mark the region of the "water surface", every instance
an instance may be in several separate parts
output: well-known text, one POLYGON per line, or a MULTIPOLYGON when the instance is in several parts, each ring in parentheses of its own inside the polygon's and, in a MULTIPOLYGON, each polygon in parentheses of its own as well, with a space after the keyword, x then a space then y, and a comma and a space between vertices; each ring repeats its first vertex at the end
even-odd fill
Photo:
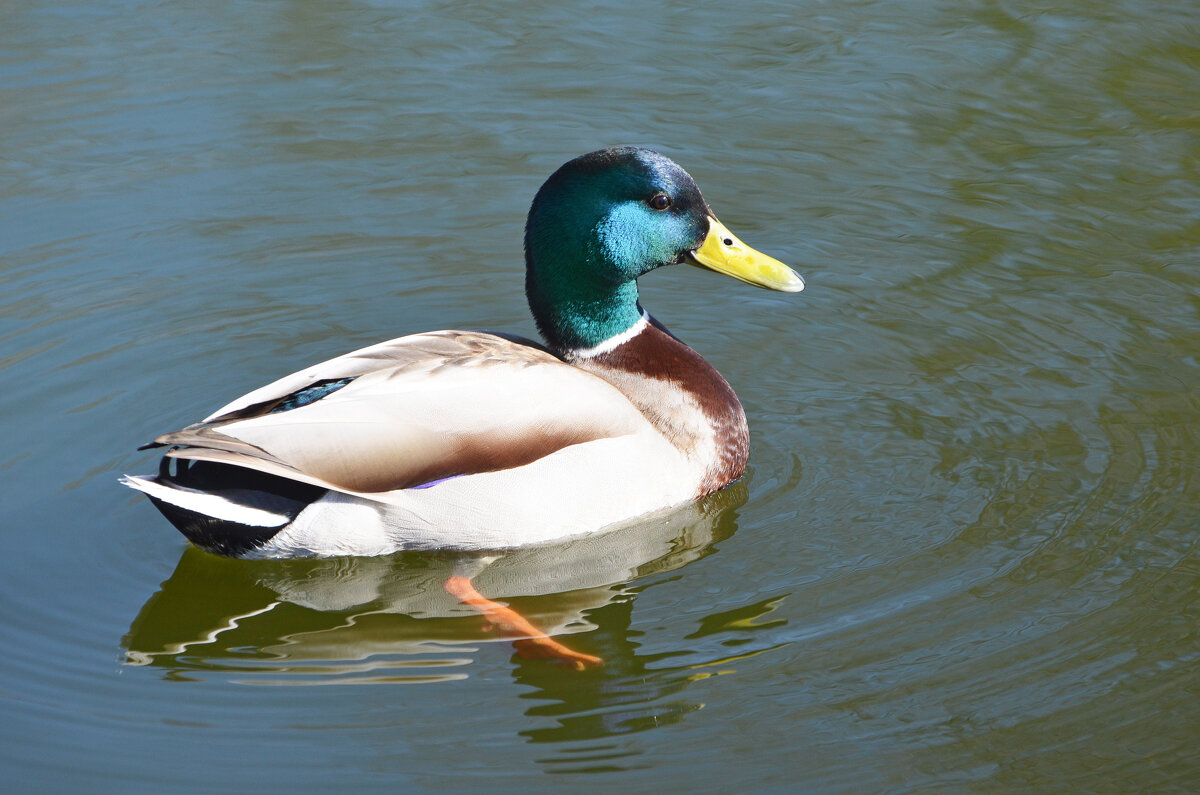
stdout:
POLYGON ((1018 2, 756 3, 750 11, 669 2, 637 7, 536 2, 480 8, 439 2, 10 3, 0 15, 0 493, 6 549, 0 567, 0 774, 20 790, 231 789, 513 790, 559 783, 591 789, 733 791, 1193 791, 1200 787, 1200 579, 1200 114, 1200 20, 1190 3, 1087 1, 1059 9, 1018 2), (135 446, 279 375, 368 343, 426 329, 468 327, 532 334, 521 290, 523 213, 540 182, 567 158, 614 142, 655 146, 690 170, 720 218, 751 244, 797 266, 809 288, 797 297, 769 293, 692 269, 667 269, 643 280, 644 304, 727 376, 744 402, 752 429, 752 467, 743 483, 693 508, 619 532, 501 559, 478 582, 607 666, 581 674, 522 658, 437 587, 456 562, 435 555, 300 562, 229 562, 194 550, 116 477, 155 465, 135 446))

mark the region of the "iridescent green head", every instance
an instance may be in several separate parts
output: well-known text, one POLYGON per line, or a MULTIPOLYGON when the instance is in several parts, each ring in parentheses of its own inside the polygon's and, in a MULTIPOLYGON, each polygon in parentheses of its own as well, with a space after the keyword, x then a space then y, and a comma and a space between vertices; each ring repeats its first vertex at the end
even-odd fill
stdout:
POLYGON ((550 344, 561 352, 593 347, 631 328, 641 318, 636 279, 653 268, 685 261, 713 269, 762 287, 793 292, 803 288, 803 280, 786 266, 745 246, 716 220, 691 177, 673 161, 652 150, 635 147, 616 147, 587 154, 565 164, 546 181, 533 200, 526 227, 526 294, 538 328, 550 344))

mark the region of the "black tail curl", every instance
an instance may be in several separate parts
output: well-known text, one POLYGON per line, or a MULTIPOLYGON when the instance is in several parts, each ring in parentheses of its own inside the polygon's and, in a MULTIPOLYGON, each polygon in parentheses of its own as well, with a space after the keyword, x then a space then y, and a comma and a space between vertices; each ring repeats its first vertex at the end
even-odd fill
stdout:
POLYGON ((160 464, 158 480, 163 484, 216 495, 236 504, 286 516, 288 521, 276 526, 262 527, 216 518, 151 497, 153 504, 193 544, 212 553, 232 557, 241 557, 261 547, 297 517, 303 509, 326 493, 327 489, 228 464, 180 459, 164 456, 160 464))

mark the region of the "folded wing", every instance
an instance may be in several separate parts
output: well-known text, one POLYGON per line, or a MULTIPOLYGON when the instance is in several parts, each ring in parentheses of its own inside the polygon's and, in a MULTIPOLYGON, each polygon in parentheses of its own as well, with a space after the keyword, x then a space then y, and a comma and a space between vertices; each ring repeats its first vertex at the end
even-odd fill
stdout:
POLYGON ((439 479, 522 466, 571 445, 644 431, 649 423, 617 389, 600 378, 566 364, 530 341, 480 332, 446 331, 405 337, 375 345, 314 366, 251 392, 217 411, 203 423, 155 438, 156 444, 174 446, 167 456, 232 464, 361 496, 419 486, 439 479))

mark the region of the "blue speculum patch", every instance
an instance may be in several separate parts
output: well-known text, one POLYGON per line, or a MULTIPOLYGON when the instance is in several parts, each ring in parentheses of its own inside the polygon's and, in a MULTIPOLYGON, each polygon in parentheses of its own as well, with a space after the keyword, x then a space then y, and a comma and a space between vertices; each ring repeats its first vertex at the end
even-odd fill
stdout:
POLYGON ((340 389, 353 381, 353 377, 322 380, 294 393, 283 400, 268 412, 272 414, 292 410, 315 402, 340 389))

